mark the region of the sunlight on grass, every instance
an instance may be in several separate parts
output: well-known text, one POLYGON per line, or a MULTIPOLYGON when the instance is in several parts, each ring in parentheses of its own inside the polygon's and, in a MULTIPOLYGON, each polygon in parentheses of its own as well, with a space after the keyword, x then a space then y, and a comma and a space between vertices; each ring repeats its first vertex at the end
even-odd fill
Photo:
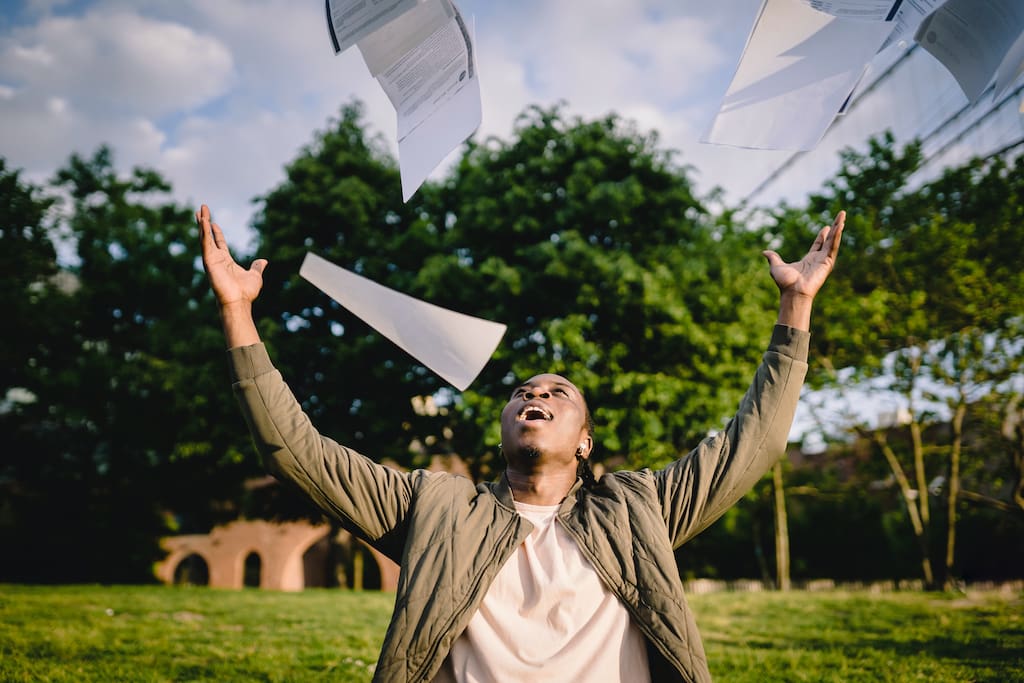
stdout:
POLYGON ((1020 596, 1010 597, 982 593, 969 598, 917 593, 876 594, 836 592, 832 593, 712 594, 691 599, 717 683, 748 683, 771 681, 946 681, 951 682, 978 681, 1005 682, 1024 680, 1021 663, 1024 658, 1024 604, 1020 596))
MULTIPOLYGON (((285 593, 252 590, 226 591, 201 588, 2 585, 0 589, 0 681, 94 681, 369 681, 393 604, 393 594, 326 590, 285 593)), ((721 593, 691 597, 716 683, 892 681, 980 682, 1007 683, 1024 680, 1024 596, 975 595, 963 596, 911 593, 884 594, 835 592, 831 593, 721 593)))
POLYGON ((202 588, 65 586, 59 587, 0 587, 0 681, 139 681, 312 680, 369 681, 393 602, 392 594, 310 590, 300 593, 276 593, 256 591, 221 591, 202 588))

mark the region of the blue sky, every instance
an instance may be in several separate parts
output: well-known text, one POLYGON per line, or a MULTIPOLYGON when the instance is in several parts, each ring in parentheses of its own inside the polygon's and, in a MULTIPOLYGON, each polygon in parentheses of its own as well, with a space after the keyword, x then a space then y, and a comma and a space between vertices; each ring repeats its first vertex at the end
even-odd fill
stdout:
MULTIPOLYGON (((247 246, 254 198, 283 180, 283 168, 348 101, 363 100, 369 125, 395 148, 395 114, 355 48, 334 56, 327 34, 322 0, 2 0, 0 10, 0 154, 32 180, 42 183, 75 152, 90 155, 101 143, 112 145, 121 171, 139 164, 155 168, 173 183, 175 199, 193 205, 209 203, 234 247, 247 246)), ((593 118, 614 111, 661 135, 662 144, 692 166, 699 193, 721 186, 731 204, 746 196, 791 153, 738 149, 700 144, 731 78, 762 0, 457 0, 464 15, 474 17, 484 119, 478 136, 509 136, 515 116, 530 104, 564 103, 569 113, 593 118)), ((925 55, 916 56, 918 66, 876 93, 844 121, 762 200, 798 199, 832 173, 838 150, 894 125, 902 140, 920 133, 925 123, 940 120, 966 102, 950 76, 925 55)), ((1010 139, 1024 134, 1014 101, 1001 118, 996 133, 1010 139)), ((956 139, 964 157, 980 151, 972 138, 956 139)), ((997 149, 1004 138, 984 143, 997 149)))
MULTIPOLYGON (((347 101, 364 101, 368 124, 395 148, 395 114, 355 48, 335 56, 328 38, 322 0, 2 0, 0 8, 0 154, 32 180, 43 183, 74 152, 90 154, 101 144, 110 144, 122 171, 141 164, 158 170, 173 183, 175 198, 191 204, 209 203, 234 246, 247 245, 254 198, 283 180, 283 167, 347 101)), ((679 160, 692 166, 699 193, 720 186, 731 204, 745 197, 791 153, 706 145, 698 142, 719 108, 762 0, 457 0, 464 15, 474 17, 484 119, 477 136, 509 136, 516 115, 529 105, 563 102, 568 113, 592 118, 614 111, 659 135, 664 147, 679 151, 679 160)), ((905 138, 920 132, 922 123, 958 109, 965 100, 950 76, 925 54, 919 71, 908 71, 907 82, 881 89, 855 116, 845 116, 843 136, 832 131, 816 150, 758 201, 771 205, 781 197, 794 201, 818 187, 834 168, 837 151, 887 127, 902 128, 905 138)), ((1021 127, 1014 119, 1007 130, 1021 127)))
MULTIPOLYGON (((394 144, 394 112, 354 48, 335 56, 329 45, 321 0, 26 0, 6 0, 0 26, 0 154, 34 180, 43 181, 75 151, 87 155, 103 143, 112 145, 120 168, 141 164, 156 168, 170 180, 180 201, 210 203, 233 244, 246 244, 253 198, 282 180, 282 168, 344 104, 356 97, 365 103, 369 125, 394 144)), ((713 147, 698 143, 730 79, 760 3, 754 0, 612 2, 608 0, 461 0, 460 9, 475 20, 483 103, 482 135, 508 136, 516 115, 529 104, 565 101, 569 113, 595 117, 613 110, 637 121, 643 130, 657 129, 665 146, 680 151, 682 160, 698 168, 697 185, 704 192, 717 185, 741 194, 784 154, 713 147)))

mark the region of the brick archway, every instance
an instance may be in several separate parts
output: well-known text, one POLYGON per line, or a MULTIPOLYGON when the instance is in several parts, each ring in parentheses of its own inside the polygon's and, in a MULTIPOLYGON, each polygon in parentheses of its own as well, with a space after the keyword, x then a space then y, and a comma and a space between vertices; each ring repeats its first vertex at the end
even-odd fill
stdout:
MULTIPOLYGON (((175 571, 182 561, 194 554, 202 558, 208 566, 209 587, 240 589, 244 586, 245 561, 250 554, 256 553, 261 562, 260 589, 298 591, 305 587, 303 556, 306 551, 330 532, 329 525, 313 525, 305 522, 276 523, 259 520, 239 520, 214 529, 208 534, 186 535, 163 538, 161 544, 169 555, 154 568, 157 578, 166 584, 173 584, 175 571)), ((382 590, 393 591, 397 586, 398 566, 370 547, 370 552, 378 564, 382 590)))
MULTIPOLYGON (((157 578, 165 584, 174 584, 175 569, 186 558, 195 553, 207 563, 210 587, 242 589, 244 584, 245 557, 254 552, 260 557, 260 589, 295 591, 305 588, 304 554, 319 542, 324 541, 331 528, 327 525, 314 525, 307 522, 276 523, 259 520, 238 520, 213 529, 209 534, 185 535, 163 538, 160 543, 169 555, 153 569, 157 578)), ((394 592, 397 588, 400 569, 398 565, 359 539, 354 539, 367 549, 376 562, 380 579, 380 590, 394 592)), ((457 455, 434 455, 427 470, 442 471, 472 479, 468 465, 457 455)), ((270 475, 250 483, 253 488, 278 484, 270 475)), ((401 471, 406 470, 386 460, 385 465, 401 471)), ((338 535, 353 541, 345 531, 338 535)))

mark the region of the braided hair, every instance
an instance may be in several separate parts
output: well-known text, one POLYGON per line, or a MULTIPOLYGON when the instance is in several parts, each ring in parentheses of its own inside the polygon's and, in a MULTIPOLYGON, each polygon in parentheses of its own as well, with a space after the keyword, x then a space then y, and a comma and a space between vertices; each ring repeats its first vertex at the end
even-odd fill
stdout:
POLYGON ((593 489, 597 484, 597 481, 593 472, 589 464, 589 460, 583 457, 580 451, 578 450, 576 455, 578 463, 577 470, 577 476, 582 479, 584 488, 593 489))
MULTIPOLYGON (((598 482, 590 466, 589 458, 583 457, 583 448, 582 446, 576 450, 577 466, 577 477, 581 478, 583 483, 583 487, 589 489, 595 488, 598 482)), ((586 427, 588 435, 593 443, 594 423, 593 418, 584 398, 584 403, 586 419, 586 427)))

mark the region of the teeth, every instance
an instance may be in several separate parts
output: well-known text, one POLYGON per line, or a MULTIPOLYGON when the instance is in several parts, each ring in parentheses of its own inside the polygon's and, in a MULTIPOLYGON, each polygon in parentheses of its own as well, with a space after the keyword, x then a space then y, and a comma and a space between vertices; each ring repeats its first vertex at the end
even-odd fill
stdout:
POLYGON ((537 406, 529 406, 520 413, 519 418, 521 420, 539 419, 550 420, 552 416, 545 410, 537 406))

